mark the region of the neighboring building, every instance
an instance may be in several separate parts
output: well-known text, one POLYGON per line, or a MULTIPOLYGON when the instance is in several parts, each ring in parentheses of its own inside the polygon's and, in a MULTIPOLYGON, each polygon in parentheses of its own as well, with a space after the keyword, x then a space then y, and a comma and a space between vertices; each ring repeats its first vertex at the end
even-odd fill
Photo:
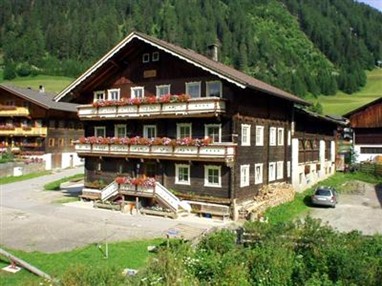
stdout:
MULTIPOLYGON (((143 206, 151 206, 157 202, 173 210, 177 210, 179 203, 178 198, 190 200, 194 208, 206 206, 219 208, 214 204, 225 205, 236 216, 241 204, 254 198, 264 186, 276 183, 291 183, 293 168, 297 168, 302 161, 292 164, 292 125, 312 124, 310 131, 315 134, 325 156, 315 157, 305 162, 320 162, 324 174, 333 173, 331 152, 324 148, 333 148, 334 135, 330 137, 329 126, 323 127, 323 136, 317 135, 321 131, 313 119, 307 122, 305 117, 295 123, 295 105, 309 105, 306 101, 213 60, 191 51, 143 34, 134 32, 128 36, 64 90, 54 100, 80 104, 78 114, 84 125, 85 136, 75 144, 79 156, 85 158, 85 187, 82 194, 90 198, 100 198, 104 200, 118 196, 125 200, 139 200, 143 206)), ((296 131, 305 130, 296 126, 296 131)))
POLYGON ((0 143, 3 150, 9 150, 15 154, 37 158, 41 158, 45 161, 46 169, 71 167, 82 164, 74 149, 73 141, 83 135, 82 125, 78 119, 76 105, 69 103, 62 103, 53 101, 54 94, 45 93, 42 86, 39 91, 5 85, 0 85, 0 143))
POLYGON ((346 125, 343 121, 334 119, 330 117, 321 115, 296 107, 294 114, 294 128, 292 137, 292 185, 296 191, 301 191, 334 174, 336 170, 335 161, 336 163, 336 144, 338 141, 338 136, 337 129, 341 128, 346 125))
POLYGON ((353 144, 357 162, 372 161, 376 160, 378 157, 382 159, 382 97, 379 98, 344 115, 344 117, 348 118, 350 122, 350 126, 354 132, 354 137, 353 144))

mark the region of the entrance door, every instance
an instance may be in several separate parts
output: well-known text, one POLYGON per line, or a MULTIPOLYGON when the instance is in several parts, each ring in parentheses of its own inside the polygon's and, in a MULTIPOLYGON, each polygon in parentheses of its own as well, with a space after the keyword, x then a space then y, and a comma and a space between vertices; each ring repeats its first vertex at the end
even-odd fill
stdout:
POLYGON ((147 177, 153 177, 155 178, 157 174, 156 171, 156 163, 154 162, 145 162, 144 165, 144 175, 147 177))

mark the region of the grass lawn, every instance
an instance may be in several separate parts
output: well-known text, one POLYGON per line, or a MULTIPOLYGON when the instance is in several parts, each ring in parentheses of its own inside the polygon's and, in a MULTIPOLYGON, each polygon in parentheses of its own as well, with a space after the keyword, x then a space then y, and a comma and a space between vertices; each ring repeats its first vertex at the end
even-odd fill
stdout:
POLYGON ((72 176, 66 177, 63 178, 52 182, 50 182, 44 185, 44 190, 59 190, 62 183, 72 181, 78 181, 84 178, 84 174, 83 173, 79 173, 72 176))
MULTIPOLYGON (((266 211, 265 215, 269 220, 269 222, 275 224, 283 222, 292 220, 300 216, 309 210, 310 197, 313 193, 315 186, 308 189, 301 193, 296 193, 295 199, 291 202, 286 203, 270 209, 266 211)), ((349 181, 356 180, 362 181, 374 184, 382 183, 382 178, 374 176, 373 175, 359 172, 351 173, 345 173, 337 172, 336 174, 325 180, 320 182, 319 185, 326 185, 335 187, 338 192, 342 193, 346 192, 340 187, 345 183, 349 181)))
POLYGON ((53 93, 57 93, 61 91, 73 81, 73 79, 68 77, 59 76, 37 75, 38 76, 19 77, 11 81, 6 81, 3 83, 25 88, 30 87, 33 89, 38 90, 40 85, 44 85, 45 91, 53 93))
MULTIPOLYGON (((38 268, 52 277, 59 279, 69 268, 84 266, 90 269, 96 268, 100 269, 109 267, 117 269, 121 271, 126 268, 138 269, 145 265, 149 257, 154 254, 147 252, 147 246, 152 245, 158 245, 165 241, 159 238, 154 240, 131 241, 114 243, 108 245, 109 253, 108 259, 105 259, 101 250, 94 244, 68 252, 63 252, 50 254, 38 252, 27 252, 16 250, 11 250, 7 249, 7 251, 38 268)), ((8 273, 4 271, 0 271, 0 284, 9 286, 14 285, 37 285, 42 279, 23 269, 15 274, 8 273)), ((10 264, 4 257, 0 257, 0 267, 2 268, 10 264)), ((105 249, 105 245, 102 245, 102 249, 105 249)))
MULTIPOLYGON (((323 105, 323 114, 335 114, 342 115, 370 102, 373 101, 382 96, 382 69, 375 69, 367 73, 367 84, 360 91, 350 95, 342 92, 338 92, 335 96, 318 96, 318 101, 323 105)), ((309 100, 314 102, 317 100, 309 100)))
POLYGON ((44 171, 40 172, 32 173, 20 176, 16 176, 4 177, 0 178, 0 185, 16 182, 31 179, 37 177, 43 176, 52 173, 49 171, 44 171))

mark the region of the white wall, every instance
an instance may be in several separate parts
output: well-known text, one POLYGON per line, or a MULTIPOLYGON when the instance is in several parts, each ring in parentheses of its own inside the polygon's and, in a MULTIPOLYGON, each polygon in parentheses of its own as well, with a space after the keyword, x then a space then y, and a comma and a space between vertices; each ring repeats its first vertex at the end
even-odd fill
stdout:
POLYGON ((78 166, 84 165, 84 161, 82 161, 80 157, 78 157, 77 153, 73 152, 69 152, 65 153, 62 153, 61 168, 63 169, 78 166))
POLYGON ((358 163, 366 161, 373 161, 376 156, 382 156, 382 154, 361 154, 361 147, 371 147, 382 148, 382 145, 354 145, 354 151, 355 151, 357 156, 356 158, 356 162, 358 163))
POLYGON ((292 184, 296 192, 301 192, 308 188, 329 177, 335 173, 335 142, 331 140, 331 152, 329 160, 325 160, 325 151, 326 147, 325 143, 322 139, 319 144, 319 161, 317 162, 298 163, 299 149, 298 139, 293 137, 292 142, 292 184), (320 166, 320 170, 318 170, 318 163, 320 166), (307 173, 306 170, 310 170, 307 173))

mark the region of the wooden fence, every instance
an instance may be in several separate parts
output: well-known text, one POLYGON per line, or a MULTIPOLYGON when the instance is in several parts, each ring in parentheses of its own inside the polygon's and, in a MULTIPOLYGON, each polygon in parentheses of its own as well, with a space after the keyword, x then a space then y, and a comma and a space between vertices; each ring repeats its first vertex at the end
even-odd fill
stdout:
POLYGON ((370 163, 360 163, 362 164, 358 164, 354 165, 354 169, 360 172, 362 172, 380 176, 382 176, 382 164, 370 163))

